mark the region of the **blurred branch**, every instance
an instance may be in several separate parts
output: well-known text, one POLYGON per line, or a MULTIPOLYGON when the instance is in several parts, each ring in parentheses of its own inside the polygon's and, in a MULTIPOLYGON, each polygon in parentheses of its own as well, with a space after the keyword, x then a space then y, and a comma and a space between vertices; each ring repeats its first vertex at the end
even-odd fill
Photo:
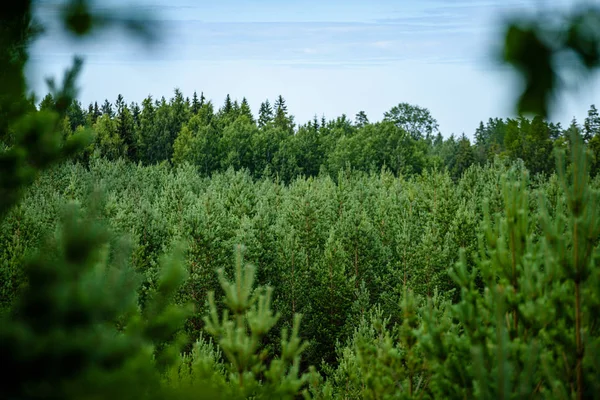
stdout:
MULTIPOLYGON (((75 57, 72 67, 65 71, 61 89, 52 77, 46 80, 56 103, 56 108, 53 112, 33 113, 36 105, 26 96, 27 90, 24 72, 28 57, 28 49, 32 41, 44 32, 44 27, 34 20, 33 15, 36 7, 52 6, 52 3, 29 0, 22 0, 14 2, 0 2, 0 139, 8 149, 0 153, 0 218, 17 202, 23 189, 32 183, 38 171, 69 156, 89 143, 90 138, 84 134, 73 135, 65 141, 59 131, 60 121, 77 95, 76 81, 82 67, 82 58, 75 57)), ((68 0, 58 4, 58 14, 66 31, 79 38, 110 28, 121 28, 129 35, 135 36, 147 44, 153 43, 157 38, 157 30, 155 25, 149 26, 149 15, 136 13, 133 9, 103 9, 92 6, 92 0, 68 0)))
POLYGON ((149 45, 157 41, 158 37, 157 21, 151 21, 149 13, 143 13, 131 7, 129 8, 123 7, 119 8, 103 9, 93 6, 91 1, 85 0, 69 0, 61 7, 61 13, 64 24, 65 30, 78 37, 92 34, 107 29, 117 28, 149 45))
POLYGON ((558 90, 562 88, 559 72, 568 67, 575 71, 591 72, 600 66, 600 6, 589 6, 577 9, 566 17, 561 24, 555 24, 550 13, 542 14, 536 17, 516 18, 507 24, 502 57, 503 61, 513 66, 524 79, 525 84, 517 103, 517 112, 525 114, 529 113, 547 117, 549 113, 549 105, 558 90), (560 60, 566 56, 574 56, 575 65, 561 65, 560 60))

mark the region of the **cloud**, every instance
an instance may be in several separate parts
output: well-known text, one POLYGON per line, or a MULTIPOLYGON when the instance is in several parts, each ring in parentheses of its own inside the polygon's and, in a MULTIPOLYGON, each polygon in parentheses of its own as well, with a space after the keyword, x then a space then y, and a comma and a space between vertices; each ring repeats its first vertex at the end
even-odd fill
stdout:
MULTIPOLYGON (((481 59, 485 39, 484 34, 489 34, 494 9, 502 7, 502 0, 443 1, 433 0, 407 1, 403 13, 388 10, 388 18, 340 22, 330 21, 306 22, 253 22, 248 20, 240 22, 208 22, 190 18, 190 3, 174 0, 173 5, 149 6, 166 11, 161 37, 166 38, 157 46, 159 51, 146 57, 139 57, 113 37, 103 41, 86 42, 84 46, 76 47, 60 38, 48 36, 38 41, 34 47, 33 57, 38 59, 71 52, 76 52, 96 58, 100 55, 107 60, 120 60, 124 62, 177 61, 227 62, 240 60, 289 63, 331 63, 335 65, 394 62, 399 59, 408 60, 418 60, 429 63, 433 60, 455 60, 452 62, 470 62, 481 59), (174 15, 180 15, 179 20, 170 18, 174 15)), ((517 5, 516 0, 506 0, 507 8, 517 5)), ((198 6, 196 11, 204 8, 198 6)))

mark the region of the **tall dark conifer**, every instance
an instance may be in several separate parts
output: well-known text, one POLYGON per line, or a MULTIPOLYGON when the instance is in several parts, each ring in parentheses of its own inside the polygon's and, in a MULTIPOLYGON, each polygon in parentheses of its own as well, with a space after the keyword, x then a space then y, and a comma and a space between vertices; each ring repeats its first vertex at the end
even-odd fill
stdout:
POLYGON ((41 101, 39 106, 39 110, 54 110, 55 108, 55 102, 54 98, 51 93, 48 93, 41 101))
POLYGON ((239 116, 243 116, 253 123, 255 123, 253 115, 247 100, 245 97, 242 100, 239 111, 239 116))
POLYGON ((117 111, 116 120, 117 124, 117 132, 122 142, 125 147, 124 152, 126 154, 127 158, 133 161, 137 160, 137 142, 135 136, 135 126, 133 117, 122 95, 119 94, 115 104, 117 111))
POLYGON ((369 123, 368 117, 364 111, 360 111, 356 114, 355 121, 355 126, 359 128, 363 127, 369 123))
POLYGON ((259 108, 259 113, 258 124, 259 128, 263 128, 270 123, 273 119, 273 110, 268 99, 265 102, 261 103, 260 110, 259 108))
POLYGON ((112 105, 106 98, 101 109, 102 115, 107 115, 111 118, 114 117, 114 113, 112 105))
POLYGON ((69 119, 71 131, 75 131, 79 126, 85 126, 86 122, 86 116, 81 104, 78 100, 73 100, 67 110, 67 115, 69 119))
POLYGON ((287 106, 284 98, 280 95, 279 95, 274 105, 275 112, 274 121, 274 125, 285 131, 291 131, 293 128, 292 118, 288 114, 287 106))
POLYGON ((197 114, 201 106, 200 102, 197 95, 196 91, 194 91, 192 99, 191 108, 192 113, 195 115, 197 114))
POLYGON ((592 104, 589 109, 588 114, 584 122, 583 131, 583 137, 586 142, 588 142, 595 136, 600 135, 600 116, 596 107, 592 104))
POLYGON ((230 115, 233 110, 233 103, 229 94, 227 94, 222 111, 224 115, 230 115))

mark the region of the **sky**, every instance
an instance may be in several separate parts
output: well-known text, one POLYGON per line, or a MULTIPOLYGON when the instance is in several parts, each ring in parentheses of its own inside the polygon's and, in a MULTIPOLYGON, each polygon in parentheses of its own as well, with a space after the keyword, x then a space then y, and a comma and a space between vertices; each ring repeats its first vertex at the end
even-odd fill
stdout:
MULTIPOLYGON (((149 15, 154 22, 148 27, 160 38, 151 48, 120 32, 110 31, 77 42, 56 27, 58 0, 37 0, 36 16, 47 26, 46 34, 33 44, 27 75, 31 87, 40 98, 47 92, 46 78, 53 75, 59 81, 75 55, 84 56, 84 68, 79 80, 79 98, 85 106, 93 101, 113 101, 121 93, 127 102, 140 102, 147 96, 171 98, 176 87, 191 98, 194 91, 201 92, 217 106, 221 106, 227 94, 238 101, 246 97, 255 115, 262 101, 272 101, 281 93, 297 123, 304 123, 316 116, 334 118, 344 114, 353 119, 357 112, 365 111, 371 121, 382 120, 383 113, 399 103, 405 102, 427 108, 436 119, 444 136, 465 134, 471 138, 480 121, 493 117, 514 117, 514 105, 520 82, 514 72, 496 60, 501 45, 503 22, 511 16, 533 13, 548 7, 567 10, 582 1, 572 0, 265 0, 134 0, 126 3, 116 0, 104 0, 101 6, 127 10, 138 15, 149 15)), ((600 77, 597 73, 589 82, 559 95, 552 109, 551 120, 567 125, 574 116, 582 122, 591 104, 600 105, 600 77)))

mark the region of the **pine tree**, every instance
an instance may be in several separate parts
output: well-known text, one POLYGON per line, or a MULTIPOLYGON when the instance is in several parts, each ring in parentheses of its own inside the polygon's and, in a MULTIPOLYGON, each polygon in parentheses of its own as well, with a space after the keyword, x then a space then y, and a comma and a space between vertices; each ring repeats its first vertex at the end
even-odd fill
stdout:
MULTIPOLYGON (((150 307, 142 313, 137 309, 134 278, 127 266, 126 244, 111 235, 99 221, 98 204, 88 200, 85 213, 71 205, 65 208, 64 217, 54 236, 48 239, 22 266, 27 282, 7 312, 0 316, 0 362, 11 365, 11 369, 1 379, 3 398, 115 398, 135 396, 141 398, 161 397, 159 366, 169 361, 169 353, 177 353, 180 348, 169 344, 185 314, 168 306, 183 277, 175 262, 163 268, 164 274, 150 307)), ((3 32, 0 50, 0 68, 3 72, 2 78, 11 80, 11 85, 4 85, 0 99, 1 121, 15 131, 15 140, 11 148, 0 152, 0 222, 4 223, 7 210, 16 204, 22 189, 31 184, 39 171, 64 158, 87 144, 82 136, 75 134, 62 141, 58 124, 66 118, 67 108, 76 96, 75 80, 79 72, 80 60, 76 59, 72 67, 66 71, 63 88, 58 88, 52 83, 53 97, 60 100, 54 109, 27 114, 31 110, 19 104, 26 90, 23 72, 29 44, 34 32, 43 31, 32 23, 32 5, 29 0, 8 6, 0 5, 0 26, 3 32), (14 111, 7 114, 5 107, 9 100, 14 111)), ((86 1, 65 4, 64 25, 72 34, 81 35, 99 22, 91 12, 86 1)), ((101 19, 104 23, 111 20, 112 14, 107 12, 101 19)), ((0 137, 6 138, 3 124, 0 137)))
POLYGON ((434 374, 432 380, 435 397, 520 398, 540 397, 587 398, 597 391, 593 369, 596 347, 589 353, 583 348, 597 341, 596 317, 588 313, 599 303, 590 292, 594 265, 593 248, 597 246, 597 236, 600 232, 596 206, 598 193, 590 187, 585 153, 581 139, 575 132, 572 137, 571 165, 567 173, 560 156, 558 164, 559 178, 564 195, 556 199, 539 198, 541 232, 537 233, 529 199, 527 172, 514 170, 503 177, 502 190, 504 200, 503 211, 492 217, 487 205, 480 238, 479 253, 475 268, 467 267, 464 251, 452 274, 453 278, 461 287, 461 300, 451 311, 460 324, 461 333, 455 329, 453 335, 443 333, 448 329, 436 330, 437 320, 425 318, 425 331, 438 333, 427 337, 425 348, 440 364, 432 363, 434 374), (589 336, 590 341, 583 341, 583 331, 589 336))
POLYGON ((323 257, 321 261, 310 266, 309 287, 308 294, 312 308, 311 312, 306 318, 306 336, 313 339, 310 348, 310 353, 314 354, 313 358, 318 364, 322 361, 334 365, 336 361, 335 348, 335 343, 343 335, 346 323, 350 315, 350 309, 354 296, 354 286, 352 281, 348 279, 349 271, 352 265, 348 262, 349 258, 345 252, 342 244, 338 238, 339 233, 332 229, 324 248, 323 257))
POLYGON ((300 315, 295 316, 290 335, 287 329, 283 330, 281 338, 281 354, 268 364, 264 362, 267 354, 260 346, 263 339, 275 325, 280 316, 271 310, 272 287, 254 289, 255 268, 244 263, 239 245, 236 250, 234 281, 228 280, 223 269, 218 271, 220 285, 225 295, 223 301, 227 309, 220 318, 213 292, 209 292, 209 312, 205 317, 206 331, 215 338, 227 359, 228 379, 231 383, 226 389, 232 398, 245 398, 262 394, 273 398, 292 399, 299 395, 309 376, 308 374, 300 374, 300 356, 306 346, 298 336, 300 315), (258 375, 264 375, 264 382, 259 382, 258 375))

